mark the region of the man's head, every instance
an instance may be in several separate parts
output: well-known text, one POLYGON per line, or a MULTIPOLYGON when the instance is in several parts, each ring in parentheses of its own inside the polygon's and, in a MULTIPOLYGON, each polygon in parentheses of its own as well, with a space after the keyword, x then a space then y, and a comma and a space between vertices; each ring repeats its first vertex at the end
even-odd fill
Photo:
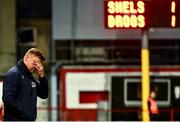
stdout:
POLYGON ((42 64, 43 63, 45 59, 43 54, 39 49, 35 48, 32 48, 28 50, 24 56, 23 61, 26 66, 31 73, 33 73, 37 71, 36 67, 37 63, 41 63, 42 64))
POLYGON ((151 98, 155 98, 154 99, 156 98, 156 94, 155 91, 152 91, 150 94, 151 98))

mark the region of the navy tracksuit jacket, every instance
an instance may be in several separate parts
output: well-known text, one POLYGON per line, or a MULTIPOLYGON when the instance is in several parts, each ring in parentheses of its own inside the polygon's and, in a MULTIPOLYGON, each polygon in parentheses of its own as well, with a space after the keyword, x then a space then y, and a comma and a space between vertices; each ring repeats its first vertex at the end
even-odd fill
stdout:
POLYGON ((18 121, 18 120, 23 121, 33 121, 36 119, 37 113, 37 106, 36 108, 37 100, 37 96, 38 96, 43 99, 47 98, 48 96, 48 82, 46 77, 40 78, 39 77, 39 82, 38 82, 34 79, 32 75, 27 69, 25 65, 21 59, 17 64, 17 65, 11 68, 5 75, 3 82, 3 97, 2 97, 4 104, 4 120, 11 121, 15 120, 18 121))

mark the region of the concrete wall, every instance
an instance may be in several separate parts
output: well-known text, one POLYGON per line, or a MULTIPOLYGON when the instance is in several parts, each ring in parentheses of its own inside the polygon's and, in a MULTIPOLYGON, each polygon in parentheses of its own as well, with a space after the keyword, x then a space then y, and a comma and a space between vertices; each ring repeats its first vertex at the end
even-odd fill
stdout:
POLYGON ((2 73, 6 72, 8 68, 14 65, 16 61, 16 15, 16 0, 0 0, 0 73, 2 73))
POLYGON ((20 19, 19 22, 19 26, 20 28, 23 27, 27 28, 25 27, 35 28, 37 33, 36 36, 36 40, 34 41, 36 41, 34 46, 40 49, 44 54, 47 62, 49 58, 50 45, 51 37, 51 20, 49 19, 20 19))

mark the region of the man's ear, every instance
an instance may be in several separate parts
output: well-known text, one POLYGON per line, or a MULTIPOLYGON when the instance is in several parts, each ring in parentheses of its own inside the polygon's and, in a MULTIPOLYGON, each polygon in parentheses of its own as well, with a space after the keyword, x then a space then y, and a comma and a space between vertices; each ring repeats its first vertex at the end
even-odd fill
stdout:
POLYGON ((24 57, 25 59, 26 62, 29 57, 28 55, 27 55, 24 57))

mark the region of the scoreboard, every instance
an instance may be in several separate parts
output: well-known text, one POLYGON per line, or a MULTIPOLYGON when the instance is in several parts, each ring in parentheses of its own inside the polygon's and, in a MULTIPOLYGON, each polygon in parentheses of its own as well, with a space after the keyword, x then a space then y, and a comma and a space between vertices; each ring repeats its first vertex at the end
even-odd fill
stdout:
POLYGON ((180 0, 105 0, 104 3, 104 23, 106 28, 112 29, 117 28, 117 29, 122 28, 140 28, 159 27, 164 27, 171 28, 180 27, 180 0))

